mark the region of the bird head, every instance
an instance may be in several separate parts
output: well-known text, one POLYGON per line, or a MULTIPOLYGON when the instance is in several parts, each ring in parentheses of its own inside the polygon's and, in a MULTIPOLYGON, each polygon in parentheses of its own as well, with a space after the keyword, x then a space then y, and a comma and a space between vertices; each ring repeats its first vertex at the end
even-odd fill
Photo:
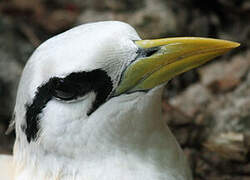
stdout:
POLYGON ((204 38, 170 38, 151 40, 141 40, 137 33, 130 25, 120 22, 108 21, 82 25, 58 35, 46 41, 38 47, 28 61, 24 69, 20 82, 16 101, 15 114, 17 141, 23 141, 27 144, 38 143, 46 140, 49 141, 55 137, 59 138, 60 134, 66 133, 72 124, 76 122, 88 122, 101 106, 105 106, 111 99, 138 92, 147 93, 152 89, 168 82, 170 79, 179 74, 201 65, 215 57, 223 54, 240 44, 228 41, 204 38))

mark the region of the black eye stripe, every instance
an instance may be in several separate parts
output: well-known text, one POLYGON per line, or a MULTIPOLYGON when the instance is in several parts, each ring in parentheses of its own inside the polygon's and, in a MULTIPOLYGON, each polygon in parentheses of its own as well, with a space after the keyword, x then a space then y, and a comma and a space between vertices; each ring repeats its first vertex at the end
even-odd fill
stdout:
POLYGON ((67 101, 68 100, 72 100, 85 95, 87 93, 92 91, 96 93, 96 98, 92 105, 91 109, 88 110, 87 115, 89 115, 95 111, 98 107, 106 101, 113 88, 113 84, 110 78, 105 71, 100 69, 97 69, 90 72, 82 72, 72 73, 64 78, 60 78, 56 77, 52 78, 46 83, 39 87, 38 88, 36 94, 32 103, 26 105, 26 126, 25 133, 27 137, 28 142, 36 139, 39 129, 39 115, 48 102, 54 97, 67 101))
POLYGON ((28 105, 27 103, 26 108, 26 127, 25 132, 28 142, 35 139, 37 135, 37 133, 39 129, 38 124, 39 124, 39 120, 38 116, 42 111, 42 110, 46 105, 52 98, 52 96, 50 92, 51 90, 51 83, 49 80, 49 82, 42 86, 38 88, 33 103, 28 105))

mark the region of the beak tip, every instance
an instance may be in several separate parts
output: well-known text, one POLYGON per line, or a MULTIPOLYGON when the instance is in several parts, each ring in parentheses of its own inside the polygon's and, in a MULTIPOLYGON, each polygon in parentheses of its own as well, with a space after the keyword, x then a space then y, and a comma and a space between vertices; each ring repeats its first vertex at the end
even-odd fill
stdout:
POLYGON ((240 46, 240 43, 231 41, 227 41, 227 43, 225 45, 226 48, 232 49, 236 48, 240 46))
POLYGON ((232 42, 232 48, 236 48, 240 46, 240 43, 236 42, 232 42))
POLYGON ((240 46, 241 44, 237 42, 235 42, 235 48, 240 46))

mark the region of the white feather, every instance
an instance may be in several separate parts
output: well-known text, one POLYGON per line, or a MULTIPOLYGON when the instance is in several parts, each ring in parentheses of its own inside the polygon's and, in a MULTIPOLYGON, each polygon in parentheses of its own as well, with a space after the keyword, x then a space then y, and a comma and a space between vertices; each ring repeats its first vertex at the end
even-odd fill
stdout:
POLYGON ((24 70, 19 86, 15 110, 16 116, 16 129, 17 137, 14 150, 14 159, 16 171, 15 180, 42 180, 46 179, 55 180, 118 180, 191 180, 190 171, 184 155, 175 139, 162 120, 161 111, 161 101, 162 87, 158 87, 148 92, 139 92, 122 95, 112 98, 102 105, 91 115, 87 117, 86 113, 95 98, 95 94, 90 92, 80 101, 72 103, 64 103, 54 99, 50 100, 39 116, 40 120, 40 127, 39 138, 35 141, 27 142, 25 135, 21 129, 21 124, 25 122, 25 104, 32 102, 37 88, 46 82, 52 77, 63 77, 73 72, 88 71, 101 68, 107 71, 113 82, 114 87, 116 87, 122 71, 136 56, 137 47, 133 41, 141 39, 132 27, 124 23, 111 21, 88 24, 76 27, 45 42, 36 50, 27 63, 24 70))

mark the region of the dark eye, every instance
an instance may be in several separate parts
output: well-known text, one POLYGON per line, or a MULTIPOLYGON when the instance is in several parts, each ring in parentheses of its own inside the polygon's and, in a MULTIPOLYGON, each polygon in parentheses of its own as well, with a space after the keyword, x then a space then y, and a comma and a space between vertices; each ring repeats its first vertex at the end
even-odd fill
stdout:
POLYGON ((65 81, 61 79, 57 79, 54 83, 53 94, 53 96, 62 100, 66 100, 64 101, 76 99, 77 95, 77 91, 74 86, 66 81, 65 81))

